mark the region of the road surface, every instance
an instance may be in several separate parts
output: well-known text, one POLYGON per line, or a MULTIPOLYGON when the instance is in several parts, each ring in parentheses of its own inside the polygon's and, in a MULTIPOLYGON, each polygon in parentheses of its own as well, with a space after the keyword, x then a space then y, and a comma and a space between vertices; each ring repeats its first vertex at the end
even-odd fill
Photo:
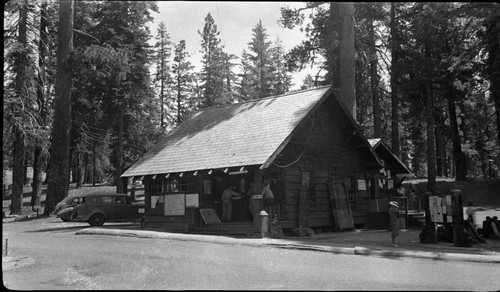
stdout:
POLYGON ((406 258, 384 258, 373 256, 347 255, 304 250, 282 249, 271 247, 261 247, 156 239, 92 235, 74 235, 77 230, 90 227, 84 223, 60 223, 55 217, 36 220, 3 224, 3 253, 5 249, 5 239, 8 239, 9 256, 25 256, 33 260, 26 266, 3 271, 3 283, 8 289, 47 290, 101 289, 126 290, 154 289, 171 290, 203 290, 207 289, 224 290, 273 290, 433 290, 498 290, 500 286, 498 275, 500 268, 498 264, 440 261, 406 258))

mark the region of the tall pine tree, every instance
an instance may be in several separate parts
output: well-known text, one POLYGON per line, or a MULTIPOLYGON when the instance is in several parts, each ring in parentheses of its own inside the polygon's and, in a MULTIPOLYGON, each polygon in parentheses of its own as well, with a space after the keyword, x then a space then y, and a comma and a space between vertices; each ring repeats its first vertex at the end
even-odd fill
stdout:
POLYGON ((154 58, 156 65, 156 75, 154 81, 158 84, 159 88, 160 106, 161 114, 160 118, 161 122, 161 127, 165 127, 165 101, 168 97, 171 89, 167 86, 170 84, 170 68, 171 46, 170 37, 166 29, 164 22, 160 22, 158 29, 157 40, 155 47, 156 52, 154 58))
POLYGON ((174 107, 176 113, 175 122, 177 125, 182 121, 186 114, 190 112, 195 107, 194 96, 194 83, 195 75, 193 72, 194 67, 189 60, 189 54, 186 50, 186 44, 184 40, 182 40, 177 44, 175 46, 174 59, 172 65, 172 86, 175 92, 174 97, 176 98, 171 101, 175 103, 174 107))
POLYGON ((199 35, 202 37, 201 48, 200 52, 203 54, 202 61, 201 81, 202 99, 200 102, 200 107, 210 107, 217 104, 217 99, 222 95, 222 64, 221 59, 222 55, 222 51, 220 43, 219 32, 213 18, 209 12, 205 18, 205 23, 202 32, 198 31, 199 35))
POLYGON ((249 70, 251 78, 250 86, 253 98, 263 98, 273 94, 273 78, 274 80, 271 55, 271 43, 268 39, 268 35, 265 28, 263 27, 261 19, 252 30, 252 39, 248 44, 248 50, 250 65, 249 70))

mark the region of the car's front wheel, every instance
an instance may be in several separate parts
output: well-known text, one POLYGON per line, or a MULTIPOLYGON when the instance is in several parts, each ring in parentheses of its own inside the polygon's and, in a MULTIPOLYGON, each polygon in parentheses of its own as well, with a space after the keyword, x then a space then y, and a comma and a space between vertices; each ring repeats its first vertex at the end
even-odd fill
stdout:
POLYGON ((92 226, 102 226, 104 224, 105 220, 105 219, 104 215, 100 214, 96 214, 89 218, 88 223, 92 226))

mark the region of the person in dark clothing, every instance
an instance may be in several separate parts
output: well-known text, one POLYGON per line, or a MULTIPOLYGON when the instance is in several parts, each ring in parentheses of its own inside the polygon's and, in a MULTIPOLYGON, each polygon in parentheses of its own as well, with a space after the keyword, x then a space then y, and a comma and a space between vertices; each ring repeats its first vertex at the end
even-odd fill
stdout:
POLYGON ((391 237, 392 245, 395 247, 399 246, 396 243, 396 239, 399 235, 399 204, 395 201, 391 201, 389 210, 388 210, 390 222, 391 237))

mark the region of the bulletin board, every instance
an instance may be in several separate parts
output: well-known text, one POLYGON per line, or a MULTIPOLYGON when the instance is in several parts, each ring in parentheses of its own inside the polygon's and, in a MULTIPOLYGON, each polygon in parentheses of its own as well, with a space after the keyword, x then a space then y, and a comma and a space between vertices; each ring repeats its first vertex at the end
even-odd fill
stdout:
POLYGON ((185 194, 173 194, 171 195, 167 195, 163 196, 164 198, 164 215, 167 216, 180 216, 185 215, 186 199, 186 198, 185 194))
POLYGON ((199 206, 199 195, 196 193, 192 193, 194 194, 186 194, 186 207, 193 207, 198 208, 199 206))
POLYGON ((438 223, 453 223, 452 216, 452 205, 451 194, 446 196, 429 196, 429 207, 431 222, 438 223))

